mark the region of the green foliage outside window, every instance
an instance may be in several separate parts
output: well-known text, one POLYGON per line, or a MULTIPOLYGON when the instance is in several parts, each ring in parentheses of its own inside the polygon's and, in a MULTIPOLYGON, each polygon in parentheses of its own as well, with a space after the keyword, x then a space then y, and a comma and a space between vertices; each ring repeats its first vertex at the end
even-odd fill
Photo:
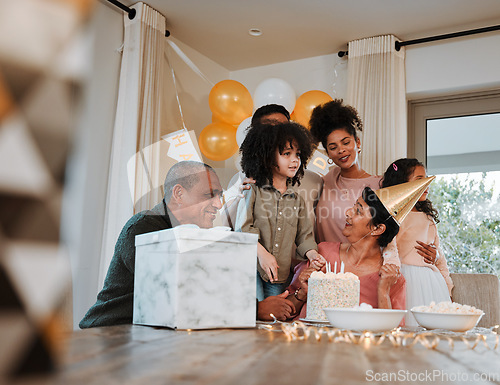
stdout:
POLYGON ((429 198, 439 213, 440 223, 437 225, 443 251, 447 259, 450 272, 463 273, 487 273, 500 274, 500 204, 494 194, 493 187, 488 188, 486 183, 486 173, 482 173, 481 181, 470 177, 462 178, 455 176, 449 179, 436 179, 431 185, 429 198))

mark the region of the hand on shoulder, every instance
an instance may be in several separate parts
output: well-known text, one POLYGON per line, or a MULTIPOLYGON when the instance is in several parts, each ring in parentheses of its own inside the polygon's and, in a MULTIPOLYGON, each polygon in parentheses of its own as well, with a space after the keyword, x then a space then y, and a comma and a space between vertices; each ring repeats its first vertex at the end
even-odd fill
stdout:
POLYGON ((250 177, 247 177, 243 179, 241 187, 241 192, 244 190, 249 190, 251 187, 251 185, 256 183, 255 179, 254 179, 250 177))

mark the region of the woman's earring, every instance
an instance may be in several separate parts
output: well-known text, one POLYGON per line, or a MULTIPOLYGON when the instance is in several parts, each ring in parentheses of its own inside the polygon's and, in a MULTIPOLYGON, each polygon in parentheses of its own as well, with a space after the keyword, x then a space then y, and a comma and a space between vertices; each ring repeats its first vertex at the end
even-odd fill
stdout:
POLYGON ((358 149, 358 152, 360 155, 362 151, 361 147, 358 149))
POLYGON ((333 164, 334 163, 332 159, 330 158, 328 158, 327 163, 329 164, 333 164))

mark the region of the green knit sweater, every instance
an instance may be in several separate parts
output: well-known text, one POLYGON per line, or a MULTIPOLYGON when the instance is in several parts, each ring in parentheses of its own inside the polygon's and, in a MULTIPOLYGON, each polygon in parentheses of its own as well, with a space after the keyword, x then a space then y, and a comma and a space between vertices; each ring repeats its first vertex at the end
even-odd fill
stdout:
POLYGON ((141 234, 172 228, 172 222, 177 222, 163 200, 151 210, 140 212, 132 217, 123 228, 116 243, 114 253, 105 280, 103 288, 97 297, 97 301, 88 311, 79 324, 80 328, 87 328, 132 323, 134 287, 135 255, 135 236, 141 234))

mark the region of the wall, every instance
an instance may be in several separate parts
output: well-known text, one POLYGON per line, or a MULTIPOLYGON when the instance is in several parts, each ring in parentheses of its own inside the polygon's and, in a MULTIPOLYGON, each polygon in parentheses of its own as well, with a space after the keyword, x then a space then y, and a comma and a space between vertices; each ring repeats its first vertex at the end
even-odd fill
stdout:
POLYGON ((500 87, 500 72, 498 68, 500 61, 500 33, 494 32, 453 39, 406 47, 406 83, 408 99, 416 99, 430 96, 491 89, 500 87))
MULTIPOLYGON (((472 36, 445 40, 406 47, 406 78, 407 98, 412 99, 442 94, 484 90, 500 87, 500 72, 497 67, 500 62, 500 33, 493 32, 472 36)), ((296 91, 297 96, 306 91, 316 89, 324 91, 335 97, 345 97, 347 77, 346 58, 338 58, 337 53, 333 54, 231 72, 230 77, 244 84, 252 94, 259 83, 263 80, 270 77, 279 77, 290 83, 296 91)))
POLYGON ((306 91, 315 90, 320 90, 325 92, 335 98, 340 98, 345 97, 347 86, 347 58, 339 58, 337 54, 326 55, 298 60, 257 67, 231 72, 231 78, 240 82, 245 85, 252 95, 259 83, 268 78, 276 77, 287 81, 294 89, 297 97, 306 91))

